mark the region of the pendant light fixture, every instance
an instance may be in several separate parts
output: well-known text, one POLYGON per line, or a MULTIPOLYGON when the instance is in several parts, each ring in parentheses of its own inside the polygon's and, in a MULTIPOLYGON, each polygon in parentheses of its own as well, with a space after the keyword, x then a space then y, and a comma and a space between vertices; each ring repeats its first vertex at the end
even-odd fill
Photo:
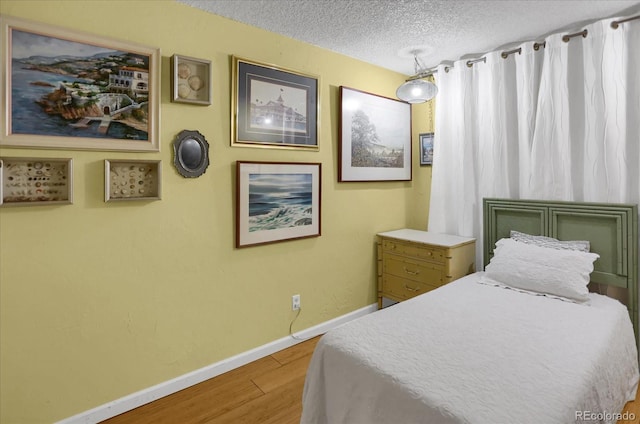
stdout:
POLYGON ((435 97, 438 91, 437 86, 433 83, 423 79, 432 74, 422 70, 416 54, 414 51, 415 71, 415 75, 406 80, 396 91, 396 95, 399 99, 412 104, 419 103, 423 103, 430 100, 435 97))

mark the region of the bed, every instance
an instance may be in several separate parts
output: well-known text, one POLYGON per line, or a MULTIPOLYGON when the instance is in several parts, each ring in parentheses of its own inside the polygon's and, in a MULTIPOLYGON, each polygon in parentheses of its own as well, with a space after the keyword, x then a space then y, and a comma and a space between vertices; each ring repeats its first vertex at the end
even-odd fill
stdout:
POLYGON ((369 315, 330 331, 319 340, 309 366, 303 394, 302 424, 449 423, 556 423, 589 422, 616 423, 626 402, 635 398, 638 381, 637 322, 638 248, 637 205, 624 205, 484 199, 484 251, 486 270, 469 275, 428 293, 369 315), (541 294, 526 287, 504 286, 500 271, 514 269, 500 266, 501 261, 517 261, 515 255, 528 264, 514 274, 524 281, 531 277, 531 265, 538 280, 545 280, 545 271, 537 268, 555 262, 568 265, 550 277, 554 283, 574 278, 568 270, 581 261, 591 262, 591 272, 583 272, 592 289, 622 299, 625 304, 607 295, 580 291, 575 299, 565 298, 566 292, 541 294), (551 247, 521 241, 516 235, 553 238, 563 242, 578 240, 587 241, 589 253, 569 247, 550 251, 551 247))

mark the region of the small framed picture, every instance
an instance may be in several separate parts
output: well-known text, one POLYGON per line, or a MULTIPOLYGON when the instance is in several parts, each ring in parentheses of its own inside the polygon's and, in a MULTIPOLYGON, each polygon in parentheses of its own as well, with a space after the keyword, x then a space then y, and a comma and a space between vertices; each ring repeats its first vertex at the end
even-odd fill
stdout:
POLYGON ((171 59, 172 63, 172 102, 188 103, 202 105, 211 105, 212 90, 210 80, 211 70, 211 62, 207 60, 178 55, 173 55, 171 59))
POLYGON ((236 248, 245 247, 282 241, 320 236, 321 230, 321 163, 249 162, 238 161, 236 169, 236 248))
POLYGON ((412 153, 411 132, 411 107, 409 103, 340 86, 340 95, 339 170, 339 181, 410 181, 412 171, 411 157, 412 153))
POLYGON ((419 133, 420 149, 420 165, 432 165, 433 159, 434 133, 419 133))
POLYGON ((318 150, 319 106, 319 77, 270 65, 233 57, 232 102, 232 146, 318 150))

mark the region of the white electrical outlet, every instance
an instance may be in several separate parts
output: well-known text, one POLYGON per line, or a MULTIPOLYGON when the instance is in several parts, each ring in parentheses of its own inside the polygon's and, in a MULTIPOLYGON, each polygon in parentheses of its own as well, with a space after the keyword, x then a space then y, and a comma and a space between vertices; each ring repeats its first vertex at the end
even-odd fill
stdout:
POLYGON ((300 309, 301 307, 301 299, 299 294, 297 294, 292 296, 292 310, 294 310, 295 311, 300 309))

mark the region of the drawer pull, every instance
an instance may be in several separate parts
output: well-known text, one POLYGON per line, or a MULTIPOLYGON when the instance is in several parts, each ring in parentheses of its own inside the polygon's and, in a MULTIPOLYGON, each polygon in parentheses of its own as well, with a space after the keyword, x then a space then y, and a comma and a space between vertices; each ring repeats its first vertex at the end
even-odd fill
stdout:
POLYGON ((415 288, 409 287, 409 286, 405 284, 404 286, 405 288, 406 289, 413 292, 417 292, 420 291, 420 288, 415 288))
POLYGON ((419 270, 415 271, 408 270, 406 267, 403 267, 405 272, 408 274, 413 275, 414 275, 414 276, 419 274, 419 270))

